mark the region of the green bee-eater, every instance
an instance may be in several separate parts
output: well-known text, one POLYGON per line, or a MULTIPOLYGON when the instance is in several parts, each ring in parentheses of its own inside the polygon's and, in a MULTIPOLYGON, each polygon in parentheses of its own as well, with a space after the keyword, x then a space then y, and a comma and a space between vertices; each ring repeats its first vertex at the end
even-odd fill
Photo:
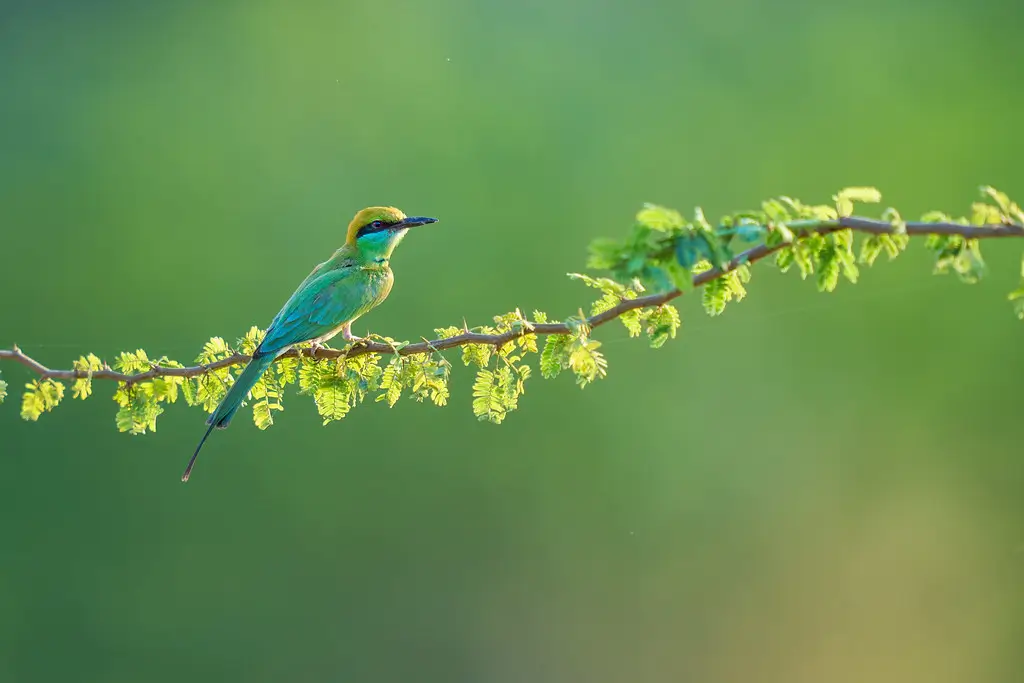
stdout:
POLYGON ((331 258, 317 266, 299 286, 273 320, 248 364, 207 421, 208 427, 182 475, 182 481, 187 482, 200 450, 214 428, 226 428, 253 386, 277 358, 297 343, 312 342, 315 347, 340 333, 347 342, 359 341, 351 332, 351 323, 384 301, 393 286, 393 275, 389 262, 392 252, 410 228, 438 222, 435 218, 409 217, 394 207, 370 207, 359 211, 349 225, 345 243, 331 258))

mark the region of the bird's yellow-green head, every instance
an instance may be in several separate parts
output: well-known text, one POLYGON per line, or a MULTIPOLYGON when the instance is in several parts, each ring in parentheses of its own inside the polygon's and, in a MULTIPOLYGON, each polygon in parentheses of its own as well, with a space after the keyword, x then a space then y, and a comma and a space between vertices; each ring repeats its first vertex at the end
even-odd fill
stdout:
POLYGON ((438 219, 426 217, 409 217, 397 208, 376 206, 363 209, 356 213, 348 228, 346 244, 357 248, 361 255, 372 258, 390 258, 392 252, 410 228, 435 223, 438 219))

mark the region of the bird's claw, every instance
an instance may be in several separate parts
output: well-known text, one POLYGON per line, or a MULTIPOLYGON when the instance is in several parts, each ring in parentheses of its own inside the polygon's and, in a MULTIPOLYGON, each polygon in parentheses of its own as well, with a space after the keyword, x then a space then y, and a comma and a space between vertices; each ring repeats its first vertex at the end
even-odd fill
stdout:
POLYGON ((346 324, 341 331, 341 335, 344 341, 353 344, 360 342, 365 341, 365 338, 357 336, 352 333, 350 324, 346 324))
POLYGON ((322 350, 328 347, 322 343, 315 341, 311 341, 309 347, 296 347, 296 353, 299 359, 304 355, 313 360, 317 360, 317 354, 322 350))

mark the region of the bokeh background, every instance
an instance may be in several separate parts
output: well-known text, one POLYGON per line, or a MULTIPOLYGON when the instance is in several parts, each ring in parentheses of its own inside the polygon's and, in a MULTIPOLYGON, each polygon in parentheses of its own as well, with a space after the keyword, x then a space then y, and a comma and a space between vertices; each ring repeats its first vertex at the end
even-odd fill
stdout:
MULTIPOLYGON (((31 377, 12 363, 1 367, 14 395, 0 409, 0 681, 398 681, 1009 682, 1024 677, 1024 452, 1020 438, 1024 329, 1004 299, 1019 277, 1020 243, 985 245, 992 275, 974 288, 936 276, 921 245, 828 297, 793 275, 758 266, 748 299, 712 321, 686 296, 682 337, 656 352, 615 325, 601 330, 611 375, 581 393, 570 377, 531 380, 520 410, 499 427, 477 423, 470 412, 470 372, 457 367, 450 406, 364 404, 341 423, 322 428, 309 398, 291 396, 275 428, 261 434, 246 417, 212 439, 188 487, 177 478, 204 426, 201 413, 174 405, 151 436, 118 434, 109 384, 30 425, 18 417, 18 388, 31 377)), ((388 203, 443 222, 410 236, 393 259, 398 281, 389 301, 356 328, 411 340, 449 323, 480 324, 517 306, 565 317, 593 297, 564 273, 583 268, 589 239, 623 234, 644 200, 721 215, 780 193, 823 202, 842 185, 873 184, 908 216, 934 208, 965 212, 982 183, 1024 197, 1020 32, 1024 6, 1011 0, 819 2, 491 2, 54 2, 3 4, 0 31, 0 348, 15 343, 55 367, 91 351, 109 359, 125 348, 190 360, 212 334, 235 339, 253 324, 265 325, 300 279, 339 244, 349 217, 364 204, 388 203)))

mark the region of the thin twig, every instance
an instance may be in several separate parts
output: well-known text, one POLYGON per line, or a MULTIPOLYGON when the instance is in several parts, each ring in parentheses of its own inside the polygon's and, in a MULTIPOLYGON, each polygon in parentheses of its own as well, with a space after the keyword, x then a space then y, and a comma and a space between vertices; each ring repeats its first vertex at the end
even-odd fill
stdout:
MULTIPOLYGON (((93 371, 50 369, 27 355, 16 346, 9 350, 0 349, 0 360, 10 360, 20 363, 44 379, 71 380, 90 377, 95 380, 110 380, 132 384, 160 377, 197 377, 218 369, 247 363, 252 357, 238 353, 208 364, 177 368, 154 366, 149 370, 135 374, 123 374, 107 367, 93 371)), ((498 334, 472 333, 464 322, 463 332, 452 337, 406 345, 396 351, 401 356, 431 353, 471 344, 481 344, 499 347, 528 334, 544 335, 571 334, 573 330, 568 323, 535 323, 498 334)), ((968 239, 987 239, 1009 237, 1024 237, 1024 226, 1012 223, 975 226, 946 222, 906 222, 905 233, 910 236, 941 235, 960 235, 968 239)), ((795 221, 787 225, 797 237, 813 234, 827 234, 845 229, 872 234, 893 234, 897 231, 892 224, 886 221, 854 217, 844 217, 830 221, 795 221)), ((683 291, 675 290, 625 300, 614 307, 585 319, 591 329, 604 324, 632 310, 659 306, 681 295, 683 291)), ((721 267, 703 272, 693 277, 693 287, 700 287, 734 270, 744 264, 757 262, 789 245, 784 242, 774 246, 758 245, 739 254, 721 267)), ((351 358, 370 353, 395 353, 396 349, 389 344, 367 341, 360 341, 344 349, 301 349, 304 354, 318 359, 351 358)), ((301 350, 293 348, 279 358, 297 358, 301 350)))

